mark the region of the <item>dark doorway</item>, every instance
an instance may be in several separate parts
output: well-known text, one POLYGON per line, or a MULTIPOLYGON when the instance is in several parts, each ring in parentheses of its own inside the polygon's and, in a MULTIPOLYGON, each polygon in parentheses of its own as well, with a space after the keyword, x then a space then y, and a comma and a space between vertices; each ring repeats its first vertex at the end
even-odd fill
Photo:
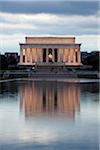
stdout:
POLYGON ((76 50, 75 54, 76 54, 75 58, 76 56, 76 62, 78 62, 78 58, 77 54, 78 54, 76 50))
POLYGON ((57 62, 58 60, 57 49, 54 49, 54 54, 55 58, 54 56, 54 61, 57 62))
POLYGON ((25 54, 23 57, 23 61, 25 64, 25 54))
POLYGON ((43 49, 43 62, 46 62, 46 49, 43 49))

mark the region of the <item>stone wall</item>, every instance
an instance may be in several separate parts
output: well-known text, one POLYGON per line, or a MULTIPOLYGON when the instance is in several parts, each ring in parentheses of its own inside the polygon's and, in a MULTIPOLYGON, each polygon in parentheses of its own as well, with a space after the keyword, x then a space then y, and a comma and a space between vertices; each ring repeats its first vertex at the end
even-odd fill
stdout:
POLYGON ((26 37, 25 42, 25 43, 30 44, 75 44, 75 38, 73 37, 26 37))

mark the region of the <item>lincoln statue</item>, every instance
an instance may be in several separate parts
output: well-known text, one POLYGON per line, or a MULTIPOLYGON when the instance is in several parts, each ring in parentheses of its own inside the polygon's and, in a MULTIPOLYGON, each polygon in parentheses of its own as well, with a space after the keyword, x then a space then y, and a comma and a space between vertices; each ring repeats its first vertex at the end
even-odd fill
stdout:
POLYGON ((25 39, 25 43, 20 43, 20 61, 19 65, 26 66, 31 66, 35 65, 40 66, 48 66, 52 65, 59 66, 79 66, 81 65, 80 52, 80 46, 82 45, 75 42, 75 37, 26 37, 25 39))

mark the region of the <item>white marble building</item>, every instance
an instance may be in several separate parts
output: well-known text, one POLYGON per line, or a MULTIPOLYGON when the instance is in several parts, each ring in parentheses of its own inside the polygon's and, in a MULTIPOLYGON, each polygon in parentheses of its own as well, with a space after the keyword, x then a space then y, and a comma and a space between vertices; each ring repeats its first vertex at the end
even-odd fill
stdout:
POLYGON ((65 65, 63 66, 80 66, 81 64, 80 52, 80 48, 81 44, 79 44, 75 43, 75 37, 26 37, 25 39, 25 43, 20 43, 20 60, 19 65, 30 66, 36 65, 43 66, 48 66, 52 65, 59 66, 65 65))

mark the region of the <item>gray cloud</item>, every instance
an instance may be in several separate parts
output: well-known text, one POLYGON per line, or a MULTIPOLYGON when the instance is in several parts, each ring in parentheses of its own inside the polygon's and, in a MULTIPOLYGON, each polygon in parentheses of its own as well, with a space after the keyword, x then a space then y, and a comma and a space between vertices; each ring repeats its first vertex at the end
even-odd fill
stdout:
POLYGON ((17 33, 34 34, 63 34, 61 35, 68 34, 80 35, 83 34, 97 34, 97 16, 80 16, 74 15, 70 16, 64 15, 46 14, 42 13, 43 14, 35 14, 31 15, 21 14, 14 14, 0 13, 0 20, 2 20, 2 18, 6 21, 4 22, 0 21, 0 33, 3 34, 13 34, 17 33))
POLYGON ((0 2, 0 30, 1 40, 0 40, 2 44, 0 51, 18 51, 19 47, 19 42, 24 42, 24 37, 30 35, 30 36, 43 35, 56 35, 54 36, 61 35, 68 36, 68 35, 77 37, 78 41, 82 43, 83 42, 82 46, 82 50, 97 50, 98 47, 96 43, 97 43, 98 25, 99 16, 97 15, 98 11, 98 2, 93 0, 94 1, 88 1, 88 2, 81 0, 83 1, 75 1, 73 0, 69 2, 69 1, 62 0, 52 1, 54 0, 48 1, 44 1, 40 0, 34 1, 33 0, 29 1, 21 0, 19 3, 19 0, 13 0, 11 1, 3 0, 1 1, 0 2))
POLYGON ((63 2, 59 1, 53 1, 47 0, 49 1, 19 1, 21 2, 17 1, 1 1, 0 4, 0 8, 1 12, 16 13, 25 13, 29 14, 36 13, 48 13, 59 14, 76 15, 74 14, 81 15, 86 15, 97 14, 97 12, 99 8, 98 1, 86 1, 88 2, 84 1, 61 1, 63 2))

